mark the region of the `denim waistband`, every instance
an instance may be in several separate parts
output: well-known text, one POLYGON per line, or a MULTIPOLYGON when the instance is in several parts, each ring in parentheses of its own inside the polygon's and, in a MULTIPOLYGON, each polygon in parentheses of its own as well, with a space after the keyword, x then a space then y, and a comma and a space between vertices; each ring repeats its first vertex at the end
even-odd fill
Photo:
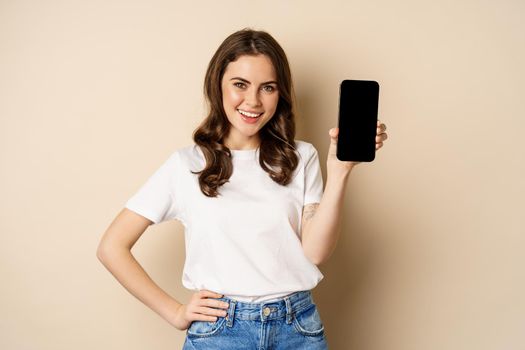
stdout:
POLYGON ((256 320, 264 322, 277 319, 286 318, 286 322, 290 325, 294 313, 298 313, 313 303, 311 290, 299 291, 278 299, 272 301, 257 303, 247 303, 228 298, 213 298, 229 303, 226 318, 227 324, 230 328, 234 319, 245 320, 256 320))

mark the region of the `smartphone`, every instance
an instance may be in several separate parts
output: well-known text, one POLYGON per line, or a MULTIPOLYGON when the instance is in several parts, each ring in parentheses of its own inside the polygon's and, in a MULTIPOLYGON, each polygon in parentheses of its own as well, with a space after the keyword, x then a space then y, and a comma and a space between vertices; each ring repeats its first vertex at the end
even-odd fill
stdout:
POLYGON ((340 85, 339 112, 338 123, 339 131, 336 156, 340 161, 347 161, 370 162, 374 160, 375 156, 375 140, 377 131, 379 92, 379 85, 377 81, 361 80, 343 80, 340 85))

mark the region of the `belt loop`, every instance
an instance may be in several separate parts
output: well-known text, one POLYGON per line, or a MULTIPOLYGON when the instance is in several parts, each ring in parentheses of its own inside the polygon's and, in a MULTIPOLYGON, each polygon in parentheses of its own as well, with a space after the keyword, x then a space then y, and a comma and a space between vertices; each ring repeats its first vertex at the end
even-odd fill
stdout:
POLYGON ((293 312, 290 299, 288 298, 290 297, 284 297, 285 302, 286 306, 286 322, 287 324, 291 324, 292 320, 293 312))
POLYGON ((230 299, 229 304, 228 313, 226 317, 227 319, 226 325, 229 327, 232 327, 235 313, 236 301, 232 299, 230 299))

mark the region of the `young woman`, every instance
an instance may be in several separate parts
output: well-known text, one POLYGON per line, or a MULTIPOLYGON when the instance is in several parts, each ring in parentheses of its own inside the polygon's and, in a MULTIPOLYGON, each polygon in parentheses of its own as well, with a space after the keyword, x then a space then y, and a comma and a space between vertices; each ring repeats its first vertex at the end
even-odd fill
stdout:
MULTIPOLYGON (((339 161, 336 156, 338 128, 329 129, 331 140, 327 162, 327 182, 323 193, 323 180, 316 148, 310 143, 295 139, 292 79, 286 55, 280 45, 267 32, 244 29, 228 36, 215 53, 206 72, 204 90, 209 106, 209 114, 193 134, 194 144, 176 150, 129 200, 102 237, 97 253, 98 258, 128 291, 179 330, 186 330, 185 349, 327 349, 322 320, 310 292, 323 277, 317 266, 328 259, 337 244, 345 185, 352 169, 358 163, 339 161), (185 228, 186 259, 182 279, 183 285, 195 293, 184 305, 174 299, 154 283, 129 251, 147 227, 171 219, 181 220, 185 228)), ((380 148, 387 137, 385 124, 378 122, 376 148, 380 148)))

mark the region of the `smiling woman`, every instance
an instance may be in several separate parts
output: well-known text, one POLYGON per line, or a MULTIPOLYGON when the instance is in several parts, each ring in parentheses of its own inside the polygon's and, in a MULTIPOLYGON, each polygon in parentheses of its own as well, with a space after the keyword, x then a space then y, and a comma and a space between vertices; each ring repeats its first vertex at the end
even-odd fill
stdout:
MULTIPOLYGON (((234 94, 230 95, 235 99, 239 99, 249 100, 242 97, 240 92, 247 90, 253 84, 249 81, 239 77, 235 77, 229 80, 234 81, 233 85, 240 90, 238 94, 234 94)), ((271 81, 262 83, 260 88, 256 86, 251 89, 256 89, 255 95, 255 99, 258 99, 258 94, 257 90, 260 89, 268 94, 273 94, 277 97, 275 94, 277 92, 276 81, 271 81)), ((241 117, 249 117, 242 119, 250 123, 255 123, 248 118, 258 118, 265 112, 263 111, 244 109, 236 109, 241 115, 241 117)), ((267 65, 268 63, 266 57, 261 55, 254 56, 253 57, 263 62, 262 65, 267 65)), ((235 89, 230 88, 229 84, 223 87, 223 93, 228 91, 230 89, 235 93, 235 89)), ((244 61, 249 59, 253 56, 242 56, 238 61, 244 61)), ((228 66, 229 70, 234 70, 233 63, 228 66)), ((226 74, 229 72, 227 71, 223 79, 227 79, 226 74)), ((224 100, 225 107, 228 101, 224 100)), ((270 99, 266 98, 265 101, 271 101, 270 99)), ((230 123, 233 122, 229 117, 230 123)), ((273 66, 271 66, 271 70, 273 71, 273 66)), ((262 63, 256 64, 254 65, 259 65, 262 63)))
POLYGON ((208 115, 193 134, 194 144, 176 150, 130 199, 106 232, 99 246, 98 257, 129 291, 178 329, 187 331, 184 349, 249 349, 254 348, 327 349, 322 320, 310 292, 324 277, 317 265, 324 261, 335 246, 344 190, 344 183, 353 165, 335 159, 336 138, 332 137, 327 166, 329 182, 323 194, 323 181, 317 149, 312 144, 295 138, 291 73, 285 53, 272 36, 266 32, 244 29, 228 36, 211 59, 205 78, 204 91, 209 107, 208 115), (186 254, 182 281, 184 286, 194 292, 187 303, 179 303, 154 283, 131 255, 130 249, 150 224, 156 224, 175 218, 185 224, 186 254))
POLYGON ((273 37, 266 32, 246 29, 233 33, 223 41, 210 61, 205 77, 204 92, 210 108, 208 115, 194 133, 193 138, 196 144, 203 150, 206 161, 206 167, 199 172, 199 181, 203 194, 216 198, 220 186, 227 182, 233 172, 231 161, 231 150, 260 149, 260 165, 276 183, 283 185, 290 183, 292 173, 299 163, 295 142, 295 118, 292 107, 293 88, 290 70, 285 52, 273 37))
POLYGON ((223 102, 224 109, 231 126, 230 131, 223 142, 229 149, 256 149, 260 143, 259 130, 273 117, 277 107, 279 95, 276 85, 276 75, 271 61, 267 56, 260 54, 258 55, 243 55, 228 65, 224 74, 222 82, 223 102))

